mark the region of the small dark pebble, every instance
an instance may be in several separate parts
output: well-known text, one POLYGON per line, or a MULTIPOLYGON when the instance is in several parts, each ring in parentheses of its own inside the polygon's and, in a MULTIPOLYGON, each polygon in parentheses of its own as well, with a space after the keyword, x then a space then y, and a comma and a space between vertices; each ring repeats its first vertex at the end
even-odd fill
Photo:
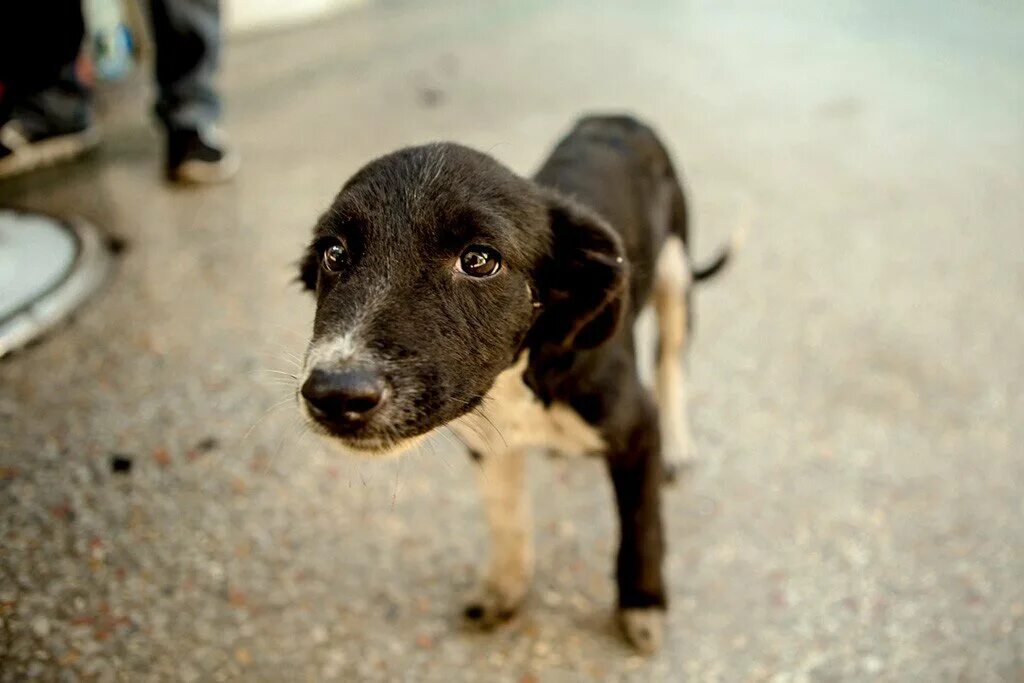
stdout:
POLYGON ((115 235, 107 235, 106 242, 108 248, 113 254, 118 255, 126 251, 128 247, 128 242, 125 238, 115 235))
POLYGON ((400 614, 400 610, 399 606, 393 603, 390 603, 387 608, 386 613, 386 619, 391 622, 395 621, 399 618, 400 614))
POLYGON ((199 453, 208 453, 217 449, 220 445, 219 440, 213 436, 207 436, 196 443, 193 449, 199 453))
POLYGON ((111 456, 110 464, 112 472, 120 474, 126 474, 130 473, 133 463, 132 457, 127 455, 115 454, 111 456))

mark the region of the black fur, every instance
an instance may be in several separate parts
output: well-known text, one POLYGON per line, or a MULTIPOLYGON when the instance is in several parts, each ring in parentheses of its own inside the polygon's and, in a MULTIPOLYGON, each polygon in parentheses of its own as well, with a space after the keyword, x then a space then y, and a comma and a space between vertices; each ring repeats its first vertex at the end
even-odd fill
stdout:
MULTIPOLYGON (((346 431, 328 422, 325 428, 357 448, 369 443, 383 447, 441 426, 476 406, 499 374, 527 349, 530 361, 523 379, 542 401, 567 403, 600 431, 608 445, 607 459, 620 515, 621 541, 617 567, 620 605, 624 607, 664 607, 667 599, 661 569, 664 546, 659 497, 661 468, 656 408, 636 373, 633 322, 650 295, 656 257, 670 233, 687 240, 686 208, 679 181, 666 151, 650 128, 627 116, 584 117, 559 144, 532 181, 521 178, 486 155, 449 143, 404 149, 369 163, 345 185, 319 222, 312 245, 302 261, 300 280, 318 296, 313 344, 358 326, 366 354, 381 371, 391 389, 389 402, 368 421, 346 431), (496 276, 476 281, 453 270, 464 248, 483 243, 500 251, 504 265, 496 276), (323 244, 341 239, 348 251, 349 264, 342 274, 331 274, 320 266, 323 244)), ((708 276, 725 264, 722 259, 696 274, 708 276)))

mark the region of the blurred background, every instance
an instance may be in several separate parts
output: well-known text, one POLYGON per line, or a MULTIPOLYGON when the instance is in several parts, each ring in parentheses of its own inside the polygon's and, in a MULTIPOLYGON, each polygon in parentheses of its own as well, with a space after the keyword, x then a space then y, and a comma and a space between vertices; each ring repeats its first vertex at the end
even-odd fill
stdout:
MULTIPOLYGON (((810 2, 449 0, 234 0, 221 8, 215 121, 228 135, 215 144, 203 126, 174 128, 169 84, 183 72, 154 80, 152 22, 143 8, 88 2, 74 82, 91 88, 89 153, 0 178, 0 333, 0 483, 0 680, 73 680, 892 681, 1024 681, 1024 124, 1024 5, 1011 2, 810 2), (310 330, 313 302, 294 284, 295 262, 314 222, 346 178, 371 158, 401 146, 446 138, 474 146, 529 175, 581 112, 632 111, 660 131, 687 180, 698 260, 730 235, 746 205, 754 221, 747 245, 727 275, 700 291, 689 368, 699 468, 666 496, 672 609, 666 646, 656 658, 638 658, 620 641, 612 621, 615 520, 605 473, 596 460, 531 460, 539 561, 535 586, 524 615, 489 635, 463 631, 457 614, 487 545, 470 460, 447 440, 403 460, 378 463, 341 459, 305 432, 291 400, 294 371, 310 330)), ((7 40, 0 65, 9 81, 52 53, 57 24, 22 30, 5 6, 0 17, 7 40)), ((23 154, 46 136, 6 125, 0 143, 23 154)), ((162 54, 196 66, 195 41, 180 30, 162 54)), ((5 125, 13 120, 12 89, 2 76, 5 125)))

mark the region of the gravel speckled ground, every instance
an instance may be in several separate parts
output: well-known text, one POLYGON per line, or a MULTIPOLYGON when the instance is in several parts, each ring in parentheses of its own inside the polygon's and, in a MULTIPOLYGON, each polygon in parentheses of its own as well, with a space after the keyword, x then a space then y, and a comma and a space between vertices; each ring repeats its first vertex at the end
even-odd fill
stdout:
POLYGON ((0 185, 1 203, 85 216, 129 241, 112 285, 58 335, 0 364, 0 680, 540 680, 1010 681, 1024 679, 1024 125, 1024 12, 1014 3, 790 2, 782 8, 704 0, 684 3, 466 2, 422 6, 382 1, 306 28, 234 41, 224 70, 231 128, 246 163, 234 185, 195 191, 167 189, 158 177, 158 144, 133 91, 107 107, 108 144, 91 160, 0 185), (608 486, 596 461, 532 461, 540 560, 535 590, 525 615, 491 635, 465 633, 456 618, 460 592, 469 586, 485 539, 468 459, 443 439, 400 464, 342 461, 303 432, 280 379, 303 344, 312 306, 288 280, 307 229, 344 178, 370 157, 407 143, 447 137, 477 146, 528 173, 578 111, 629 107, 658 125, 685 169, 695 207, 698 253, 727 236, 746 202, 756 226, 735 269, 699 295, 699 332, 691 358, 696 437, 706 463, 667 499, 673 608, 667 648, 650 661, 634 656, 618 640, 610 619, 614 527, 608 486), (113 456, 131 458, 131 472, 112 473, 113 456))

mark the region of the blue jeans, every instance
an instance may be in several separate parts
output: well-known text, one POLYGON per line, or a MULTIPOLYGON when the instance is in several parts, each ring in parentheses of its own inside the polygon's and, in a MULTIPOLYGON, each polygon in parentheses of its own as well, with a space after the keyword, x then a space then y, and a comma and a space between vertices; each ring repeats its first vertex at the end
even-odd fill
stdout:
MULTIPOLYGON (((30 0, 26 2, 12 2, 0 12, 0 45, 17 46, 17 50, 0 50, 0 82, 5 87, 0 102, 0 122, 14 116, 31 131, 59 133, 81 130, 90 123, 88 92, 75 76, 74 62, 85 31, 80 3, 68 0, 30 0)), ((214 84, 220 50, 220 9, 218 0, 148 0, 156 55, 155 75, 158 91, 155 113, 168 130, 200 129, 220 118, 220 102, 214 84)))

